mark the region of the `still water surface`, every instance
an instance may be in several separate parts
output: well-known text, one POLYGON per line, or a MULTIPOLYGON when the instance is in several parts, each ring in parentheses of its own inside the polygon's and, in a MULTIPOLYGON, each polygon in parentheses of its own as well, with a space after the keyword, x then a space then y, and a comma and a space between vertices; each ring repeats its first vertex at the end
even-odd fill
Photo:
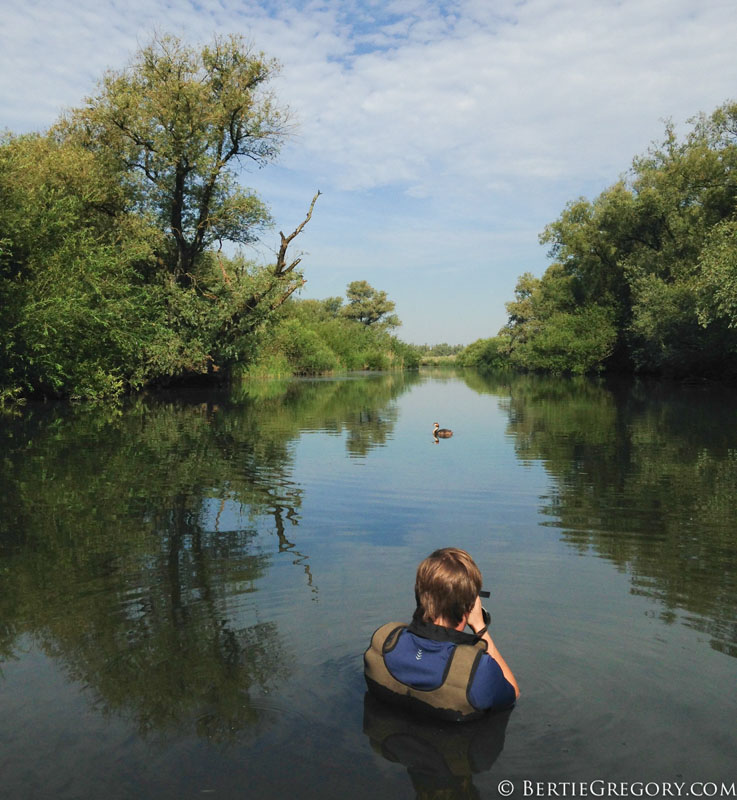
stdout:
POLYGON ((199 798, 208 796, 265 798, 496 797, 499 780, 512 779, 521 798, 525 780, 736 781, 737 747, 737 406, 733 392, 713 388, 435 372, 252 384, 234 394, 195 393, 131 401, 123 410, 29 408, 0 422, 0 795, 16 798, 199 798), (420 724, 365 699, 361 654, 379 623, 411 617, 415 565, 430 551, 445 544, 468 548, 483 570, 495 640, 519 680, 523 695, 513 712, 464 726, 420 724), (431 432, 435 420, 455 431, 453 438, 434 443, 431 432))

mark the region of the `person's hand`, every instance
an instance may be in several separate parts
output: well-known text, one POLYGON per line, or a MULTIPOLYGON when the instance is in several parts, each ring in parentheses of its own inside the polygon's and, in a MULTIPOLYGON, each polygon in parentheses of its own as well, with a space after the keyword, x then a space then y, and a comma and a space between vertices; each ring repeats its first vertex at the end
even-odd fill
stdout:
POLYGON ((475 633, 485 627, 482 605, 480 596, 477 596, 474 605, 469 614, 468 619, 468 624, 475 633))

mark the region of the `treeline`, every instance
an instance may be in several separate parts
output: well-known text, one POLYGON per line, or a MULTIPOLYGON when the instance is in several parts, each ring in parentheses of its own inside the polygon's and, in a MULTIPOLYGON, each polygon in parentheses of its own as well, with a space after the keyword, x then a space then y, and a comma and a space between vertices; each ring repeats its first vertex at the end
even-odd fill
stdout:
POLYGON ((439 366, 446 365, 456 365, 458 355, 464 351, 465 346, 460 344, 453 345, 444 342, 438 344, 430 345, 426 343, 414 347, 420 359, 420 364, 425 365, 439 366))
POLYGON ((292 299, 283 305, 268 327, 263 329, 258 354, 241 369, 247 376, 322 374, 355 370, 415 369, 421 361, 415 347, 402 342, 390 333, 391 329, 399 325, 399 319, 392 314, 395 304, 387 299, 385 292, 377 291, 365 281, 353 281, 347 288, 347 303, 340 296, 320 300, 292 299))
POLYGON ((403 348, 387 333, 399 320, 387 314, 377 319, 339 315, 331 322, 290 301, 304 282, 299 259, 288 256, 289 247, 310 220, 319 192, 315 195, 303 221, 289 234, 281 233, 275 264, 258 265, 233 248, 254 243, 274 223, 261 198, 238 182, 238 169, 245 163, 261 167, 273 161, 290 129, 289 115, 267 88, 279 65, 233 35, 196 50, 173 37, 160 37, 138 51, 125 69, 108 72, 82 107, 68 111, 44 134, 0 136, 0 401, 32 394, 55 397, 104 397, 199 376, 223 379, 281 350, 282 361, 300 373, 353 366, 391 365, 402 361, 403 348), (223 254, 222 243, 231 243, 230 255, 223 254))
POLYGON ((552 263, 540 279, 527 272, 518 279, 514 300, 506 304, 509 320, 496 337, 475 342, 460 356, 460 364, 491 367, 508 366, 534 371, 585 373, 603 369, 676 376, 737 377, 737 103, 727 103, 710 115, 694 119, 686 136, 679 140, 672 124, 667 124, 663 140, 633 162, 631 172, 592 201, 581 199, 569 203, 558 220, 546 227, 540 241, 549 245, 552 263))
POLYGON ((417 350, 421 356, 438 357, 449 357, 456 356, 464 350, 465 346, 460 344, 452 345, 444 342, 442 343, 433 345, 425 344, 416 346, 417 350))

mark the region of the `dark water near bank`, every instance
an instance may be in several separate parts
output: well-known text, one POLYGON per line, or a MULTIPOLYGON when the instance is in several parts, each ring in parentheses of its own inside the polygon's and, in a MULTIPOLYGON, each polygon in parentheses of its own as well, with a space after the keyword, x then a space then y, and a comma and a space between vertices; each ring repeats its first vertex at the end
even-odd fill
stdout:
POLYGON ((192 394, 132 402, 122 410, 26 408, 19 416, 0 418, 0 795, 16 798, 173 798, 206 797, 325 798, 496 797, 499 780, 534 780, 737 781, 737 401, 732 390, 644 383, 624 384, 436 372, 329 380, 256 383, 234 395, 192 394), (451 544, 469 549, 484 572, 494 638, 519 680, 523 695, 513 712, 461 727, 416 724, 365 701, 361 655, 375 626, 411 616, 415 564, 436 547, 451 544), (456 430, 452 440, 432 442, 433 421, 456 430))

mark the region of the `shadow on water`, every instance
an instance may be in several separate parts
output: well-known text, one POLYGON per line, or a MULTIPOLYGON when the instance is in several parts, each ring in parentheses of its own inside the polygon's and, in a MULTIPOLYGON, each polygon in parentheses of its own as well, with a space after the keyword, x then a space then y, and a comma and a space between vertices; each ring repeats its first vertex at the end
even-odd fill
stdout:
POLYGON ((662 622, 677 621, 709 635, 712 648, 737 657, 737 398, 728 388, 717 386, 687 386, 659 381, 615 381, 469 373, 463 377, 475 391, 496 395, 508 418, 507 432, 522 463, 541 462, 550 478, 549 493, 542 499, 541 513, 573 549, 605 558, 630 575, 632 591, 659 602, 662 622))

